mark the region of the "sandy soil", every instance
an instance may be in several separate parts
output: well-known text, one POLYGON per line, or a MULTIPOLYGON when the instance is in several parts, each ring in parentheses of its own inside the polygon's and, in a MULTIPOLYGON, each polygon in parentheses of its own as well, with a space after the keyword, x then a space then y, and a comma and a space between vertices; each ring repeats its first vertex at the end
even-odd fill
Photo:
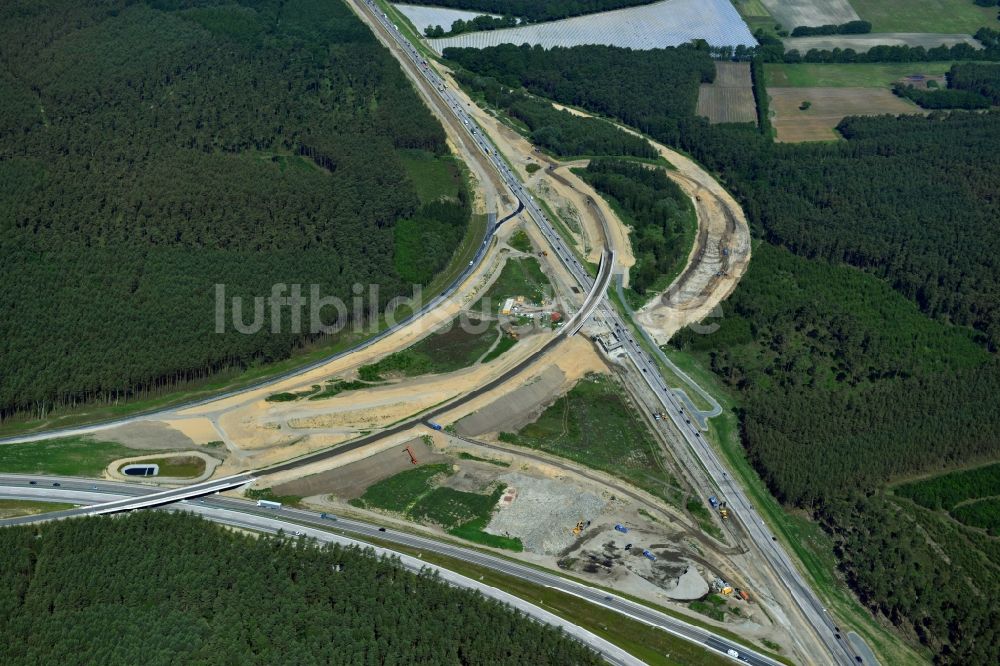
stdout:
MULTIPOLYGON (((666 172, 693 200, 697 211, 699 232, 684 270, 665 292, 650 300, 638 314, 639 321, 658 343, 663 344, 677 331, 689 324, 700 322, 715 312, 720 303, 733 291, 747 268, 751 254, 749 227, 742 209, 731 195, 707 172, 693 160, 657 142, 645 137, 674 168, 666 172)), ((584 117, 589 114, 556 104, 556 108, 564 108, 584 117)), ((616 124, 622 130, 638 136, 638 131, 616 124)))
POLYGON ((928 113, 914 104, 895 95, 887 89, 856 87, 769 87, 770 107, 774 115, 772 122, 777 131, 777 140, 785 142, 820 141, 839 140, 840 136, 834 129, 843 118, 849 115, 909 114, 928 113), (799 107, 803 101, 809 101, 812 107, 803 111, 799 107))
POLYGON ((101 431, 96 437, 101 440, 116 442, 133 449, 146 450, 188 449, 196 447, 195 441, 179 429, 175 429, 166 423, 149 421, 132 423, 101 431))

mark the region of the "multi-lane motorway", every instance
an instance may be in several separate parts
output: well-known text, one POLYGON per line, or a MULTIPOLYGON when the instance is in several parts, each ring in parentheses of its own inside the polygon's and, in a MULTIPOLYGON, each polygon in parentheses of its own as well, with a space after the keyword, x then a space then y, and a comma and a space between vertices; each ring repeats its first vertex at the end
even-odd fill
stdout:
MULTIPOLYGON (((690 420, 676 396, 667 386, 654 363, 628 329, 615 309, 605 299, 598 309, 603 320, 609 324, 622 342, 622 349, 659 401, 716 486, 721 500, 726 501, 742 524, 757 550, 783 584, 801 613, 827 651, 828 655, 810 655, 813 659, 843 664, 856 664, 859 656, 840 632, 820 601, 806 583, 783 548, 775 539, 739 484, 732 480, 712 446, 690 420)), ((477 126, 465 107, 468 101, 453 91, 372 0, 364 0, 364 5, 385 34, 390 37, 447 105, 455 116, 475 139, 477 145, 497 170, 505 183, 554 249, 556 255, 580 285, 590 291, 594 281, 551 224, 532 196, 509 168, 489 138, 477 126)))
MULTIPOLYGON (((472 549, 343 517, 334 517, 310 511, 291 508, 272 510, 258 508, 252 502, 214 495, 173 506, 227 510, 235 517, 244 516, 242 521, 231 519, 226 523, 260 530, 258 519, 262 516, 287 521, 286 532, 292 533, 304 525, 341 532, 356 537, 374 539, 428 552, 432 552, 493 570, 540 586, 553 588, 607 608, 695 643, 730 656, 735 652, 738 661, 756 666, 777 666, 777 662, 745 646, 663 613, 608 592, 550 573, 472 549)), ((123 482, 95 481, 63 477, 0 475, 0 497, 31 498, 53 501, 97 501, 98 494, 107 494, 105 505, 143 504, 142 500, 160 492, 158 488, 123 482)), ((24 523, 37 521, 37 517, 0 521, 0 525, 24 523)), ((86 506, 71 511, 87 513, 86 506)), ((201 512, 211 519, 216 519, 211 512, 201 512)))

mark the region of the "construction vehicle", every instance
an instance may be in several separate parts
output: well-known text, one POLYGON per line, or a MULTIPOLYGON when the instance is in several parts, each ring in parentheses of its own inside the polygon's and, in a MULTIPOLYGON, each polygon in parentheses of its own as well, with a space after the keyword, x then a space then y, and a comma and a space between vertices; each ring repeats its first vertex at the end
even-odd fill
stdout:
POLYGON ((719 509, 719 513, 720 517, 724 520, 728 519, 729 515, 728 508, 723 507, 719 509))
POLYGON ((415 465, 418 464, 418 460, 417 460, 413 451, 410 445, 407 445, 404 450, 408 453, 411 463, 415 465))
POLYGON ((628 533, 628 529, 622 525, 617 523, 614 527, 615 530, 620 532, 624 534, 628 533))
POLYGON ((722 595, 727 596, 731 595, 734 591, 733 587, 727 585, 727 586, 723 587, 720 591, 722 595))
POLYGON ((642 553, 644 557, 645 557, 650 560, 655 562, 657 558, 656 557, 656 556, 646 549, 644 549, 642 553))
POLYGON ((718 509, 720 505, 718 500, 716 496, 713 495, 708 498, 708 500, 710 504, 713 509, 718 509))
POLYGON ((700 195, 696 195, 696 201, 701 202, 702 200, 701 196, 700 195))
POLYGON ((744 590, 740 589, 739 591, 738 589, 738 595, 745 601, 749 603, 751 600, 749 594, 744 590))
POLYGON ((572 530, 573 535, 578 537, 585 527, 585 520, 580 520, 575 526, 572 530))

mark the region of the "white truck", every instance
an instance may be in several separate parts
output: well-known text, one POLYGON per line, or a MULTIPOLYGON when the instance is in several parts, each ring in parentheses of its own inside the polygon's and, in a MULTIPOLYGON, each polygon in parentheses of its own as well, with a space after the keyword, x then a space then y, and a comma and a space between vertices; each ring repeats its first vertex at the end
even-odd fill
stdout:
POLYGON ((256 505, 259 507, 273 509, 279 509, 282 507, 282 503, 263 499, 258 499, 256 505))

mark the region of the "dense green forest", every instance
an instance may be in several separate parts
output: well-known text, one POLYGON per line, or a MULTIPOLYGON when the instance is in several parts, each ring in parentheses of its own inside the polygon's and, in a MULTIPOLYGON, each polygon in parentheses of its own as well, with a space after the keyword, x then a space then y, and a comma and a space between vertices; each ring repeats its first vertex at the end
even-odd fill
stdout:
POLYGON ((988 108, 993 105, 1000 105, 1000 65, 977 63, 957 63, 947 72, 948 88, 944 90, 931 88, 929 81, 927 89, 920 89, 900 83, 894 84, 893 90, 896 94, 914 101, 923 108, 932 109, 944 109, 953 108, 970 110, 988 108))
POLYGON ((413 0, 412 4, 453 8, 495 14, 515 16, 531 22, 551 20, 627 7, 649 4, 657 0, 546 0, 542 2, 535 0, 413 0))
POLYGON ((473 75, 463 70, 456 74, 456 79, 470 95, 500 110, 517 123, 522 123, 532 143, 560 157, 612 155, 617 156, 634 156, 649 159, 656 159, 659 155, 648 141, 623 131, 601 120, 581 116, 554 108, 550 102, 502 84, 492 77, 473 75))
MULTIPOLYGON (((932 649, 938 663, 991 663, 999 620, 987 588, 976 583, 1000 574, 1000 545, 985 532, 886 492, 885 484, 897 476, 931 472, 1000 456, 1000 361, 1000 275, 997 227, 1000 213, 1000 114, 957 112, 905 117, 847 118, 838 128, 846 140, 830 144, 777 145, 753 126, 711 126, 689 113, 694 98, 702 75, 698 49, 676 49, 673 54, 609 49, 606 59, 590 48, 544 50, 517 47, 448 52, 448 56, 474 72, 618 119, 688 152, 715 171, 744 206, 756 239, 749 271, 727 303, 719 331, 706 337, 683 331, 672 343, 702 357, 739 397, 740 435, 749 459, 774 494, 788 506, 808 509, 832 537, 841 574, 870 611, 932 649), (666 95, 651 64, 669 57, 686 58, 669 76, 680 89, 666 95)), ((987 506, 961 516, 976 526, 987 506)))
MULTIPOLYGON (((416 96, 394 59, 343 3, 317 0, 43 0, 18 0, 0 5, 0 252, 6 277, 0 300, 0 420, 22 410, 43 415, 51 406, 126 399, 214 373, 286 357, 309 337, 292 330, 286 318, 281 334, 242 335, 233 331, 215 335, 215 283, 225 284, 227 296, 268 297, 274 283, 318 284, 321 295, 350 299, 352 283, 379 283, 381 304, 443 268, 465 231, 469 212, 460 176, 448 197, 422 202, 401 153, 417 151, 432 159, 448 159, 443 130, 416 96), (419 244, 432 252, 396 252, 419 244)), ((245 323, 254 320, 250 299, 242 313, 245 323)), ((330 324, 337 314, 329 307, 321 315, 330 324)))
POLYGON ((694 240, 695 214, 690 200, 676 184, 668 178, 663 169, 617 159, 591 160, 586 169, 574 170, 616 206, 632 229, 630 240, 637 263, 630 270, 630 289, 639 295, 665 288, 664 279, 675 276, 683 266, 694 240))
POLYGON ((412 574, 396 562, 359 549, 280 538, 238 534, 185 513, 139 512, 114 518, 88 518, 0 530, 0 662, 7 664, 79 663, 122 664, 370 664, 488 664, 599 664, 599 657, 560 632, 480 595, 451 587, 430 573, 412 574))

